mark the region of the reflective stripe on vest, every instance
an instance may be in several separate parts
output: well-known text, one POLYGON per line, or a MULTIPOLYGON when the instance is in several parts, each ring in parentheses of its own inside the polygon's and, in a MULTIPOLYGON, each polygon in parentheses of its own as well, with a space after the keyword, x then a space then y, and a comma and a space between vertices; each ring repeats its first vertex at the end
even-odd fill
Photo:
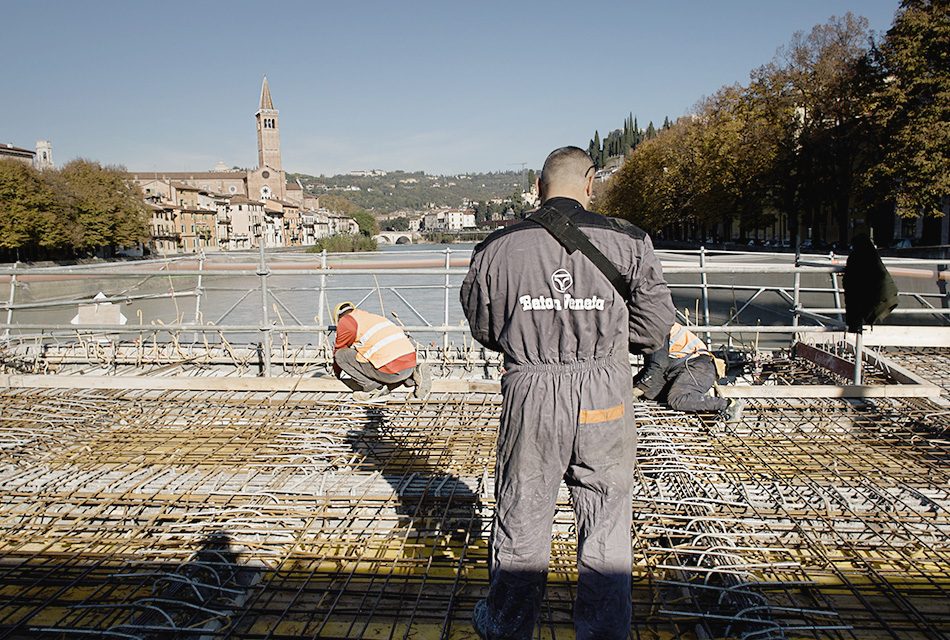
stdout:
POLYGON ((370 362, 375 368, 379 369, 398 358, 415 352, 415 348, 399 327, 383 317, 357 309, 350 313, 357 323, 356 340, 353 346, 357 353, 357 361, 370 362))
POLYGON ((701 352, 708 352, 708 349, 700 338, 678 323, 674 323, 671 329, 669 343, 669 357, 679 359, 690 357, 701 352))

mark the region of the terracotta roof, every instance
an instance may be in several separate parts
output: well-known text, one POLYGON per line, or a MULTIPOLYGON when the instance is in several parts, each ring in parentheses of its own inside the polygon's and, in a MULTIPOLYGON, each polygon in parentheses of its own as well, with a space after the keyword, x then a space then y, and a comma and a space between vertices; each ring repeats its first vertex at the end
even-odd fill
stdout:
POLYGON ((302 190, 302 187, 298 184, 294 182, 288 182, 287 185, 287 189, 290 190, 302 190))
POLYGON ((206 191, 205 189, 192 185, 185 183, 175 181, 171 181, 170 184, 173 187, 179 190, 195 191, 197 192, 206 191))
POLYGON ((262 204, 261 202, 252 200, 241 194, 231 196, 230 201, 230 205, 243 204, 249 204, 261 206, 262 204))
POLYGON ((190 172, 186 171, 172 172, 144 172, 128 171, 127 175, 134 179, 143 180, 211 180, 219 179, 228 180, 244 180, 246 176, 245 172, 190 172))

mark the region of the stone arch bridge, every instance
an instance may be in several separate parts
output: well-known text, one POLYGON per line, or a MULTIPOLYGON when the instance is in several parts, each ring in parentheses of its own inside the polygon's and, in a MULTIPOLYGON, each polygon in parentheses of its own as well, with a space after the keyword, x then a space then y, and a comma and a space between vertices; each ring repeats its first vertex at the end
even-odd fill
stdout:
POLYGON ((386 244, 390 245, 401 244, 412 244, 420 240, 421 236, 418 232, 406 231, 383 231, 372 237, 380 244, 386 244))

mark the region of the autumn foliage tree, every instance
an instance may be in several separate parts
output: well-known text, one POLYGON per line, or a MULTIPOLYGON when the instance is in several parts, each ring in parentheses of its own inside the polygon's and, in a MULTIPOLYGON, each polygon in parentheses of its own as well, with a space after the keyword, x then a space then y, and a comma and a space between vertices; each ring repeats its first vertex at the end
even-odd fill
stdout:
POLYGON ((2 160, 0 164, 0 248, 17 258, 21 252, 25 256, 47 250, 61 249, 68 246, 70 237, 70 225, 64 221, 66 209, 64 201, 43 176, 29 165, 13 160, 2 160))
POLYGON ((921 213, 933 216, 941 215, 940 207, 942 199, 950 193, 950 4, 945 0, 904 0, 878 52, 883 79, 873 99, 874 116, 882 134, 884 154, 869 173, 870 180, 880 180, 895 196, 898 212, 904 216, 915 216, 921 213))
POLYGON ((60 177, 66 186, 70 207, 74 211, 77 226, 76 247, 79 251, 88 252, 100 247, 119 246, 129 246, 148 239, 148 218, 141 191, 129 181, 123 170, 112 167, 103 167, 97 163, 88 160, 78 159, 67 164, 60 171, 60 177))
POLYGON ((814 228, 818 239, 845 244, 855 224, 877 225, 882 232, 893 231, 892 214, 938 216, 950 192, 950 2, 934 0, 905 0, 879 48, 874 42, 865 19, 848 14, 798 34, 769 63, 753 71, 748 86, 727 86, 695 106, 691 113, 639 144, 613 179, 600 204, 601 210, 682 239, 706 238, 711 228, 720 229, 725 239, 746 238, 749 233, 787 219, 787 226, 775 231, 798 241, 799 232, 814 228))
POLYGON ((122 168, 102 166, 89 160, 74 160, 59 170, 38 171, 26 164, 11 160, 0 161, 0 250, 5 250, 8 259, 31 259, 91 255, 99 251, 109 252, 112 248, 130 246, 148 240, 148 216, 141 191, 131 184, 122 168))

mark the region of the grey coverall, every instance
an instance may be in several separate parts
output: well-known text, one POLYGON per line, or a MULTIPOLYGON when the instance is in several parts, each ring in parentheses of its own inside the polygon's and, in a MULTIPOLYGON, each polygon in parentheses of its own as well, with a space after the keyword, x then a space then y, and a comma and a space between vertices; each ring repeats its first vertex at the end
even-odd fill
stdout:
POLYGON ((636 441, 634 418, 630 410, 632 379, 627 348, 648 353, 664 344, 674 315, 670 294, 647 234, 629 223, 588 212, 572 199, 556 198, 545 202, 571 217, 592 242, 628 279, 631 297, 624 302, 605 276, 580 251, 570 255, 545 229, 528 220, 494 233, 476 247, 460 296, 473 337, 488 348, 504 353, 503 400, 496 461, 496 512, 492 528, 487 633, 490 638, 530 638, 538 618, 550 556, 551 532, 558 487, 563 477, 570 490, 577 524, 579 578, 574 613, 577 639, 628 638, 631 614, 631 503, 636 441))
POLYGON ((691 357, 675 358, 667 356, 664 350, 660 350, 651 357, 635 378, 635 385, 643 391, 645 397, 651 400, 666 400, 671 408, 679 411, 698 412, 717 412, 725 410, 728 403, 726 398, 708 395, 709 391, 717 381, 718 377, 712 355, 705 353, 698 353, 691 357))

